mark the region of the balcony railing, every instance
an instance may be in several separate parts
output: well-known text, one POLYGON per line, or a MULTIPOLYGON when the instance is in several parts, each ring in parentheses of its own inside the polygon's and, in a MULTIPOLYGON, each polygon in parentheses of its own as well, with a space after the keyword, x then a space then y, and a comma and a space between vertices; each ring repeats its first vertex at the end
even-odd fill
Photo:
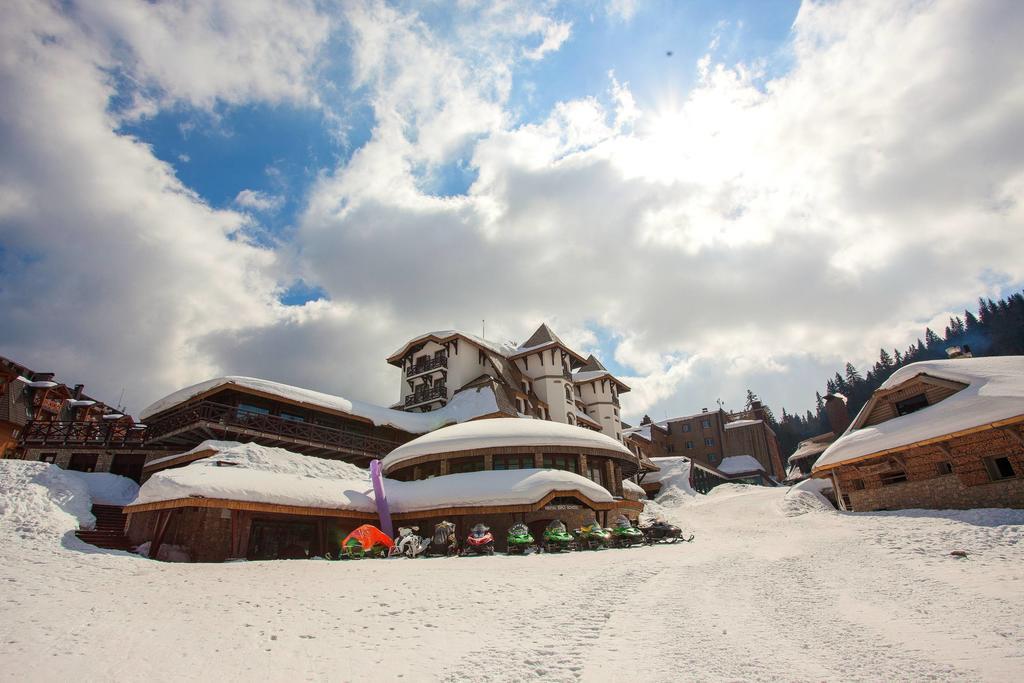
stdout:
POLYGON ((447 391, 445 385, 435 385, 429 389, 417 391, 406 396, 404 400, 405 408, 439 399, 445 399, 447 396, 447 391))
POLYGON ((435 370, 440 369, 447 369, 447 356, 438 356, 426 360, 418 362, 407 370, 406 377, 409 378, 435 370))
POLYGON ((204 401, 182 407, 156 420, 151 420, 147 430, 147 438, 151 441, 158 441, 161 437, 202 424, 262 433, 272 438, 277 437, 312 443, 323 448, 358 452, 374 456, 384 456, 401 443, 345 429, 341 429, 304 421, 259 413, 233 406, 204 401))
POLYGON ((26 424, 19 437, 21 445, 31 447, 61 447, 66 446, 104 448, 140 448, 145 445, 147 429, 125 424, 112 424, 108 421, 39 421, 33 420, 26 424))

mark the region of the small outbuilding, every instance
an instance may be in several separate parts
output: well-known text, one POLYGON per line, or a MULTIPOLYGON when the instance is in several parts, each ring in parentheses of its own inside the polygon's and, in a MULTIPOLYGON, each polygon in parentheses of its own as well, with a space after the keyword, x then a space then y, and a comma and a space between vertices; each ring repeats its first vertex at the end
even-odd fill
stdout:
POLYGON ((877 389, 843 435, 828 447, 814 465, 812 476, 830 480, 842 509, 862 511, 909 508, 960 509, 984 507, 1024 508, 1024 356, 1009 356, 928 361, 907 365, 896 372, 877 389))

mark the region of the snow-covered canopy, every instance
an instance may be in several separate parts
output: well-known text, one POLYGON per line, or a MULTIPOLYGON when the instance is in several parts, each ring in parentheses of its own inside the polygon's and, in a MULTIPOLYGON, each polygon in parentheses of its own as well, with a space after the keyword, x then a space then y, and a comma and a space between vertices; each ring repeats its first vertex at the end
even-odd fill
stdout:
POLYGON ((525 446, 560 446, 599 449, 613 452, 634 459, 633 454, 621 443, 599 432, 557 422, 533 419, 504 418, 472 421, 443 428, 419 437, 393 450, 382 461, 384 470, 388 471, 400 463, 420 456, 489 448, 525 446))
POLYGON ((605 488, 582 476, 567 471, 544 469, 520 469, 516 470, 498 470, 456 474, 409 482, 385 480, 385 489, 391 511, 397 513, 457 506, 488 506, 534 504, 554 491, 578 491, 595 503, 613 502, 613 497, 605 488))
MULTIPOLYGON (((196 451, 212 450, 215 454, 185 466, 156 473, 141 488, 132 505, 198 497, 305 507, 376 513, 376 503, 368 471, 348 463, 311 457, 253 443, 206 441, 196 451)), ((614 499, 603 487, 577 474, 556 470, 525 469, 466 473, 409 482, 385 479, 385 487, 391 511, 397 513, 460 506, 533 504, 555 491, 578 491, 594 502, 610 502, 614 499)))
POLYGON ((667 479, 683 474, 689 477, 690 459, 682 456, 666 456, 664 457, 653 457, 650 459, 659 469, 658 471, 650 472, 643 477, 643 484, 649 484, 662 482, 667 479))
POLYGON ((878 390, 885 390, 900 385, 923 374, 965 384, 965 388, 939 402, 912 413, 859 429, 851 427, 824 452, 815 465, 815 472, 853 459, 1017 417, 1024 416, 1024 356, 1008 356, 927 361, 910 364, 895 372, 878 390))
POLYGON ((492 387, 486 387, 459 392, 444 408, 426 413, 413 413, 396 410, 303 388, 262 379, 238 376, 226 376, 212 379, 181 389, 153 403, 140 413, 140 419, 144 420, 208 392, 225 387, 236 387, 273 395, 287 401, 317 409, 325 409, 364 418, 379 426, 390 426, 412 433, 426 433, 447 424, 468 420, 499 411, 492 387))
POLYGON ((346 462, 322 459, 298 454, 282 449, 247 443, 206 441, 197 448, 215 450, 215 455, 194 462, 184 467, 157 472, 142 486, 133 504, 140 504, 194 497, 370 512, 376 512, 368 471, 346 462))
POLYGON ((752 455, 738 455, 723 458, 717 468, 720 472, 731 475, 759 471, 764 471, 763 467, 752 455))

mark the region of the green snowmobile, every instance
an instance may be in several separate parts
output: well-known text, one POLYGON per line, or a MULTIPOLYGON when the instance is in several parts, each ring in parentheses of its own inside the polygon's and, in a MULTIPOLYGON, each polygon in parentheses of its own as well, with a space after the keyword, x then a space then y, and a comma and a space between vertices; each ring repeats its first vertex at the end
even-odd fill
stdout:
POLYGON ((596 521, 592 522, 576 530, 576 534, 578 546, 582 549, 595 550, 607 547, 611 539, 611 533, 599 525, 596 521))
POLYGON ((615 525, 610 529, 611 535, 611 543, 613 547, 625 548, 635 545, 642 545, 646 543, 645 537, 642 531, 632 525, 628 518, 621 516, 616 521, 615 525))
POLYGON ((507 554, 526 554, 535 550, 534 539, 526 524, 522 523, 515 523, 509 530, 507 536, 507 554))
POLYGON ((575 544, 573 536, 568 532, 564 523, 556 519, 549 523, 543 534, 545 552, 559 552, 572 550, 575 544))

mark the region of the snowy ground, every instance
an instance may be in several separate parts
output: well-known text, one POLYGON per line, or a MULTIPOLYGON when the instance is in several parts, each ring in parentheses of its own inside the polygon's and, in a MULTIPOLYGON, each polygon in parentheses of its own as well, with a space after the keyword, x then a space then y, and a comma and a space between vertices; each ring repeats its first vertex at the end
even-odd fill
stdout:
POLYGON ((810 493, 785 498, 785 490, 728 486, 665 510, 698 536, 692 544, 547 556, 343 562, 303 561, 203 565, 157 563, 126 554, 90 550, 67 533, 77 522, 52 501, 81 516, 82 487, 35 463, 32 471, 0 465, 0 677, 12 680, 170 680, 174 679, 377 680, 920 680, 925 679, 1022 680, 1024 667, 1024 512, 996 510, 960 513, 844 514, 823 510, 810 493), (969 560, 950 557, 953 549, 968 550, 969 560))

